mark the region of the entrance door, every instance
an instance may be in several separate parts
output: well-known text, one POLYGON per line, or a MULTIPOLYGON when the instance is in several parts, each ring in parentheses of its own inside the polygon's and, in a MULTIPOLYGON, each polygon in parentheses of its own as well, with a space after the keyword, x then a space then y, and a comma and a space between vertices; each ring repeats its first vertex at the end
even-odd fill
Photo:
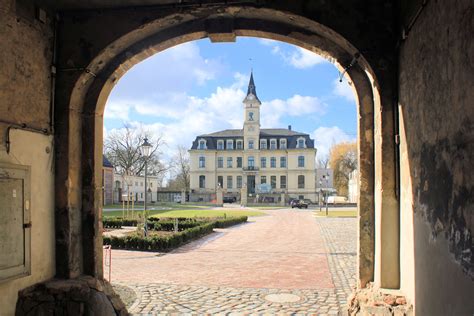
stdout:
POLYGON ((255 176, 251 175, 247 176, 247 184, 248 194, 254 194, 255 192, 255 176))

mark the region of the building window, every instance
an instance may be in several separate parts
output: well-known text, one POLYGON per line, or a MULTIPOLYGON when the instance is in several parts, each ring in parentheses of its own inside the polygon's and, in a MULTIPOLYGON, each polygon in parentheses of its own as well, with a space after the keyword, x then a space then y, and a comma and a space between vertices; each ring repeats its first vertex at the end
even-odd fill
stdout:
POLYGON ((267 140, 265 139, 261 139, 260 142, 260 149, 267 149, 267 140))
POLYGON ((223 157, 218 157, 218 162, 217 167, 219 168, 223 168, 223 157))
POLYGON ((223 186, 223 176, 218 176, 217 180, 218 184, 218 186, 222 188, 223 186))
POLYGON ((271 168, 276 168, 276 157, 271 157, 271 168))
POLYGON ((137 188, 138 186, 138 182, 136 180, 135 185, 137 188))
POLYGON ((237 188, 240 188, 238 189, 242 188, 242 176, 237 176, 236 182, 237 188))
POLYGON ((276 176, 271 176, 271 187, 272 189, 276 189, 276 176))
POLYGON ((150 188, 154 187, 153 186, 153 183, 151 181, 149 184, 150 188))
POLYGON ((143 187, 143 182, 140 182, 140 186, 143 187))
POLYGON ((217 143, 217 150, 223 150, 224 148, 224 141, 222 140, 218 140, 217 143))
POLYGON ((140 193, 140 198, 143 198, 143 193, 140 193))
POLYGON ((199 168, 205 168, 205 157, 199 157, 199 168))
POLYGON ((287 166, 287 162, 286 157, 280 157, 280 168, 286 168, 287 166))
POLYGON ((199 147, 197 147, 201 150, 202 150, 206 149, 206 141, 204 140, 199 140, 199 147))
POLYGON ((230 176, 227 176, 227 187, 228 189, 232 189, 233 185, 233 180, 232 178, 234 177, 230 176))
POLYGON ((273 150, 277 149, 277 143, 276 139, 271 139, 270 142, 270 149, 273 150))
POLYGON ((286 189, 286 176, 282 175, 281 177, 280 175, 280 188, 282 189, 286 189))
POLYGON ((237 157, 237 168, 242 168, 242 157, 237 157))
POLYGON ((298 156, 298 167, 304 167, 305 162, 304 160, 304 156, 298 156))
POLYGON ((233 158, 231 157, 227 157, 227 168, 232 168, 233 160, 233 158))
POLYGON ((200 175, 199 178, 199 187, 200 189, 204 189, 205 187, 205 177, 204 175, 200 175))
POLYGON ((254 149, 254 141, 253 140, 249 140, 248 145, 248 149, 254 149))
POLYGON ((236 149, 241 150, 243 149, 243 142, 241 140, 237 140, 236 143, 236 149))
POLYGON ((286 149, 287 147, 287 143, 286 139, 281 139, 280 142, 280 149, 286 149))
POLYGON ((226 142, 227 150, 233 150, 233 140, 227 140, 226 142))
POLYGON ((303 138, 299 138, 298 141, 297 145, 298 143, 298 148, 305 148, 305 139, 303 138))
POLYGON ((249 156, 248 159, 248 166, 249 168, 253 168, 255 166, 254 162, 254 158, 253 156, 249 156))
POLYGON ((261 176, 261 182, 260 180, 261 184, 266 184, 266 176, 261 176))
POLYGON ((261 157, 261 161, 260 166, 262 168, 266 168, 266 157, 261 157))
POLYGON ((299 195, 299 200, 304 200, 304 195, 299 195))
POLYGON ((305 179, 304 175, 298 175, 298 188, 301 189, 305 187, 305 179))

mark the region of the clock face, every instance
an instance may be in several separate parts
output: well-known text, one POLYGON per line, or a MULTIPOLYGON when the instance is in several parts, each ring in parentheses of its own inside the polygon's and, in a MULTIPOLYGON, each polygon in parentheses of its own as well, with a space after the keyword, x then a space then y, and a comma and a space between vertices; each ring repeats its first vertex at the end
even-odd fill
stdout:
POLYGON ((254 95, 250 94, 248 97, 249 100, 254 100, 255 99, 254 95))

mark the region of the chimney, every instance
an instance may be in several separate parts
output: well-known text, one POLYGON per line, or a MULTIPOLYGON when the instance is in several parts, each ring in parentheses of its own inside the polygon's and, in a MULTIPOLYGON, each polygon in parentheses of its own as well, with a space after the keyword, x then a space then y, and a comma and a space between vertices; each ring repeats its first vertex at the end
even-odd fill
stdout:
POLYGON ((291 125, 288 125, 288 130, 292 131, 290 130, 292 129, 291 125))

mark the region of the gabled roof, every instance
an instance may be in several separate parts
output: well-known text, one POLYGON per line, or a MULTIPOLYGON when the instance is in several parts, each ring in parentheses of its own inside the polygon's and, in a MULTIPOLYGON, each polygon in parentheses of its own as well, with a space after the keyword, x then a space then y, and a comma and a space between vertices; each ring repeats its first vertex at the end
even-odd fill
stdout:
POLYGON ((103 157, 103 167, 111 168, 115 168, 114 167, 110 161, 109 161, 105 155, 103 157))

